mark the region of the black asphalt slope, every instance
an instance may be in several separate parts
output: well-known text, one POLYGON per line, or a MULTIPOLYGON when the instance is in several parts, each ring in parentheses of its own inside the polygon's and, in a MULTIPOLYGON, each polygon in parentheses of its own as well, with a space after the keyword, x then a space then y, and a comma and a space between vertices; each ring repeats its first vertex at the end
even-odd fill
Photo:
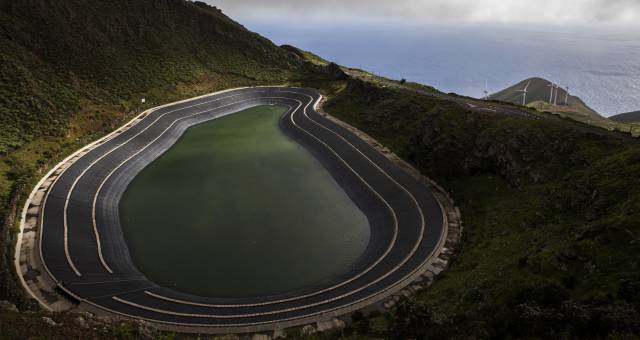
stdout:
POLYGON ((293 320, 330 312, 339 312, 359 302, 375 302, 376 298, 417 271, 435 249, 443 232, 444 225, 442 209, 429 190, 351 132, 322 117, 313 108, 320 95, 314 91, 295 88, 250 88, 229 91, 161 108, 151 113, 132 127, 100 145, 80 158, 60 175, 45 198, 41 232, 41 252, 46 268, 62 289, 79 300, 113 312, 156 321, 189 325, 224 326, 262 325, 293 320), (128 184, 142 169, 168 149, 191 126, 248 108, 266 104, 282 105, 290 108, 280 121, 280 128, 291 138, 302 145, 320 161, 368 218, 371 228, 371 240, 365 252, 353 267, 352 271, 298 291, 278 296, 236 299, 193 296, 162 287, 146 279, 132 263, 120 226, 118 203, 128 184))

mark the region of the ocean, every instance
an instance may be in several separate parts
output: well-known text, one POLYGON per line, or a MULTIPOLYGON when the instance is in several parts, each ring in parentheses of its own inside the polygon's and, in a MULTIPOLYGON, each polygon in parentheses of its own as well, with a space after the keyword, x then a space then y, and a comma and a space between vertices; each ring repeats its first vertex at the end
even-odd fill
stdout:
POLYGON ((500 26, 477 25, 423 24, 384 20, 374 20, 350 22, 313 22, 278 20, 261 20, 254 18, 239 18, 248 28, 265 36, 278 44, 290 44, 312 52, 343 65, 362 68, 380 75, 397 79, 403 78, 433 86, 444 92, 452 92, 480 98, 487 82, 490 93, 496 92, 529 77, 538 76, 554 81, 564 87, 569 85, 571 93, 580 97, 591 107, 605 116, 631 111, 640 110, 640 30, 632 31, 619 28, 594 29, 589 27, 541 27, 506 25, 500 26))

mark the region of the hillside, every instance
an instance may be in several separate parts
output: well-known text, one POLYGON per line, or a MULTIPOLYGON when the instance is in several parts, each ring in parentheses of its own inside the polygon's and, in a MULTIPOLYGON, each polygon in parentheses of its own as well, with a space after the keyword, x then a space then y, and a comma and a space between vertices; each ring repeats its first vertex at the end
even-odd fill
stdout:
POLYGON ((180 0, 149 1, 59 1, 30 0, 15 2, 2 2, 0 10, 0 44, 2 75, 0 124, 4 127, 0 135, 0 155, 41 135, 58 135, 67 128, 69 114, 80 112, 80 106, 95 105, 112 105, 125 112, 134 108, 142 96, 154 103, 167 99, 167 94, 178 93, 197 83, 204 87, 220 88, 222 84, 277 83, 300 77, 305 70, 299 59, 265 39, 245 29, 214 8, 201 3, 191 3, 180 0))
MULTIPOLYGON (((69 0, 65 1, 29 0, 0 3, 0 216, 2 223, 0 262, 0 300, 9 300, 23 312, 16 313, 0 301, 0 338, 174 338, 171 334, 156 334, 140 323, 111 323, 73 314, 46 314, 26 298, 9 270, 18 209, 38 177, 63 156, 110 130, 145 107, 233 86, 285 83, 319 88, 329 97, 324 109, 372 136, 447 189, 461 208, 464 226, 463 239, 451 261, 452 266, 428 288, 387 313, 353 314, 354 323, 340 332, 320 336, 326 338, 450 339, 497 338, 629 338, 640 333, 640 161, 640 142, 627 134, 600 128, 520 106, 522 96, 511 92, 524 87, 525 81, 494 95, 491 102, 441 93, 431 87, 376 77, 363 70, 343 69, 314 55, 290 46, 280 48, 207 5, 176 0, 69 0), (55 326, 42 317, 54 319, 55 326)), ((567 116, 583 121, 603 121, 577 97, 570 97, 567 116)), ((542 78, 531 85, 527 104, 544 110, 550 92, 542 78)), ((288 338, 299 338, 293 330, 288 338)))
POLYGON ((623 113, 609 117, 609 119, 617 122, 626 123, 639 123, 640 121, 640 111, 635 111, 633 112, 623 113))
POLYGON ((549 85, 552 83, 548 80, 536 77, 523 80, 516 84, 489 96, 489 100, 495 100, 520 105, 523 103, 523 94, 518 90, 522 90, 529 84, 526 100, 526 106, 534 108, 540 111, 546 111, 558 114, 585 123, 611 129, 615 128, 616 124, 608 120, 586 105, 579 97, 571 95, 567 96, 567 91, 561 87, 557 91, 557 100, 554 95, 555 105, 550 103, 551 93, 549 85))
POLYGON ((413 164, 448 190, 462 211, 464 229, 462 242, 454 257, 450 270, 417 296, 408 299, 387 316, 373 315, 361 318, 350 331, 376 338, 415 339, 536 338, 566 338, 597 339, 616 334, 621 338, 640 332, 640 222, 640 180, 634 174, 640 171, 640 142, 626 135, 551 116, 544 118, 489 112, 471 111, 451 100, 417 93, 409 88, 384 88, 359 80, 350 80, 346 88, 332 97, 324 107, 328 112, 363 130, 413 164))
MULTIPOLYGON (((143 109, 179 99, 237 86, 310 82, 331 77, 324 67, 314 65, 241 26, 216 9, 203 3, 178 0, 117 0, 111 1, 89 0, 50 1, 46 0, 0 1, 0 200, 1 242, 11 241, 15 234, 18 208, 38 176, 56 161, 80 146, 111 130, 143 109)), ((0 248, 0 300, 19 297, 20 293, 8 270, 12 250, 11 246, 0 248)))

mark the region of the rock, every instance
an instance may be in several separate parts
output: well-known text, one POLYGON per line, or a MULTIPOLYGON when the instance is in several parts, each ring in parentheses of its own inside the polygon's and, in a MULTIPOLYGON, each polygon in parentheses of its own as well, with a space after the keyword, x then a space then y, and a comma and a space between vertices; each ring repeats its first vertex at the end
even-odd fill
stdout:
POLYGON ((52 318, 48 317, 42 317, 42 320, 46 323, 52 326, 58 326, 59 324, 55 322, 52 318))
POLYGON ((8 301, 4 300, 1 300, 0 303, 0 310, 14 312, 19 312, 18 308, 13 304, 8 301))
POLYGON ((344 328, 345 325, 343 321, 336 318, 330 320, 322 321, 317 322, 317 331, 321 332, 325 332, 327 331, 340 329, 344 328))
POLYGON ((78 326, 84 329, 88 329, 89 327, 89 325, 85 318, 81 316, 78 316, 78 317, 74 319, 74 323, 78 326))
POLYGON ((254 334, 251 338, 251 340, 269 340, 272 338, 267 335, 263 334, 254 334))
POLYGON ((272 337, 274 339, 284 339, 286 338, 286 334, 284 330, 280 329, 279 330, 275 330, 272 337))
POLYGON ((102 323, 112 323, 113 321, 110 317, 106 316, 99 315, 95 317, 95 319, 102 323))
POLYGON ((317 329, 320 332, 324 332, 329 330, 332 329, 332 325, 331 320, 327 320, 323 321, 319 321, 316 323, 317 329))
POLYGON ((307 325, 303 327, 301 333, 302 335, 307 336, 315 334, 317 331, 315 327, 311 325, 307 325))
POLYGON ((137 326, 138 334, 142 335, 143 337, 150 338, 154 338, 156 333, 156 329, 151 325, 147 322, 143 320, 136 320, 135 322, 137 326))

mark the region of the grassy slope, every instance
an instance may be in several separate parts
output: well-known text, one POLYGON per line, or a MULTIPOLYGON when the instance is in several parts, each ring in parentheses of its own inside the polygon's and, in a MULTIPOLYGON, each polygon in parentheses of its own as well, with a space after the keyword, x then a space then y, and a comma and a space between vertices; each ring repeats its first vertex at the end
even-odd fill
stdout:
POLYGON ((0 141, 0 152, 6 152, 9 147, 18 146, 40 134, 59 133, 68 127, 66 116, 79 109, 78 100, 83 99, 99 104, 119 105, 126 112, 144 95, 152 102, 166 99, 167 94, 179 92, 177 87, 198 81, 207 82, 213 87, 236 83, 240 84, 285 82, 301 70, 301 63, 289 53, 278 48, 265 39, 248 31, 214 9, 198 6, 179 0, 147 1, 63 1, 30 0, 3 3, 0 35, 2 50, 2 113, 0 117, 3 128, 0 141))
POLYGON ((470 113, 450 102, 399 89, 383 89, 358 81, 351 81, 346 89, 332 98, 326 105, 327 111, 369 133, 450 190, 462 210, 465 228, 463 241, 450 270, 438 279, 434 285, 386 318, 375 318, 371 323, 379 328, 377 332, 369 330, 370 334, 400 338, 414 336, 456 337, 559 336, 564 332, 580 337, 640 331, 640 221, 640 180, 634 175, 640 171, 640 142, 626 136, 556 118, 534 120, 496 114, 470 113))
POLYGON ((167 102, 230 87, 264 84, 298 83, 302 81, 325 81, 327 74, 322 68, 309 63, 254 33, 248 31, 213 7, 181 0, 117 0, 111 1, 85 0, 52 1, 46 0, 0 2, 0 241, 4 245, 0 250, 0 299, 19 299, 20 295, 9 269, 16 229, 18 208, 37 178, 49 167, 74 149, 106 133, 145 108, 167 102), (141 96, 147 99, 146 105, 139 104, 141 96))
POLYGON ((636 123, 640 122, 640 111, 633 111, 635 112, 631 112, 619 114, 608 118, 610 118, 610 119, 618 122, 629 123, 636 123))

